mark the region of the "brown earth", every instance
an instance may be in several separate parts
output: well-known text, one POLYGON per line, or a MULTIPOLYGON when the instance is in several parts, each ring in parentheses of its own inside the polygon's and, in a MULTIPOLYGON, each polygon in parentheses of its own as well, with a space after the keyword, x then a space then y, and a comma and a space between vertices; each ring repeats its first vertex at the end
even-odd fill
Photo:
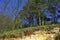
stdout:
POLYGON ((17 32, 13 32, 3 36, 0 36, 0 40, 60 40, 60 27, 51 26, 49 27, 40 27, 34 28, 23 30, 17 32))

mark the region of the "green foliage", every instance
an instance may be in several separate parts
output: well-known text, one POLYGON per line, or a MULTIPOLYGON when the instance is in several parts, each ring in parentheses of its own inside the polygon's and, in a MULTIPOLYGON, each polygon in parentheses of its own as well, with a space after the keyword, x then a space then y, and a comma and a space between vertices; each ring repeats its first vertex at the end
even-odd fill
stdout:
MULTIPOLYGON (((33 0, 28 0, 28 4, 22 8, 24 9, 20 10, 22 11, 18 13, 18 16, 21 16, 18 18, 23 18, 27 19, 31 21, 30 25, 31 27, 31 23, 33 27, 33 16, 32 16, 29 18, 27 18, 27 16, 29 13, 32 14, 36 14, 37 16, 36 15, 37 20, 36 24, 37 23, 36 25, 42 25, 43 23, 42 24, 43 20, 45 22, 45 13, 44 15, 42 10, 46 8, 47 8, 48 3, 47 5, 46 1, 47 0, 37 0, 31 1, 33 0), (43 7, 42 9, 40 8, 43 7), (44 5, 45 3, 46 5, 44 5)), ((18 22, 17 25, 19 24, 18 22)), ((45 24, 46 23, 44 23, 44 24, 45 24)))
POLYGON ((12 21, 12 19, 8 16, 0 15, 0 33, 5 32, 3 31, 8 31, 13 30, 14 24, 12 21))

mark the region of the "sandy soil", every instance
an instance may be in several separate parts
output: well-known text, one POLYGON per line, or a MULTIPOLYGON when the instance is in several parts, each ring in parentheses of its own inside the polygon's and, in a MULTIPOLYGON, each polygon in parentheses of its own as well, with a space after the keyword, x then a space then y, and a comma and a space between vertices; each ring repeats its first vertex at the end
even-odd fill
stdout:
POLYGON ((60 28, 58 27, 56 27, 52 28, 45 28, 47 29, 43 28, 43 30, 40 30, 34 29, 38 31, 32 31, 34 30, 28 31, 24 32, 26 31, 23 32, 13 33, 9 35, 5 35, 3 39, 0 39, 1 40, 60 40, 60 35, 59 37, 60 33, 60 28), (22 35, 22 36, 21 37, 21 35, 22 35))

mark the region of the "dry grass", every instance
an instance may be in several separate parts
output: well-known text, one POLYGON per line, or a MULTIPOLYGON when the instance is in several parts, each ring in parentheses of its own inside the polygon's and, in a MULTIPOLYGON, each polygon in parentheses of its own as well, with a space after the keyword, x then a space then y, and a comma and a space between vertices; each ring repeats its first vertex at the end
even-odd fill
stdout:
MULTIPOLYGON (((27 36, 36 35, 36 33, 35 32, 37 32, 40 35, 40 37, 45 38, 44 36, 45 36, 49 38, 48 36, 52 36, 53 34, 56 34, 56 31, 54 30, 54 28, 60 28, 59 26, 58 27, 54 25, 49 25, 48 27, 47 25, 40 27, 38 26, 38 27, 29 27, 29 28, 24 28, 24 29, 21 29, 17 31, 12 31, 9 33, 2 36, 0 36, 0 39, 10 39, 10 38, 18 38, 19 39, 19 38, 23 38, 24 36, 27 37, 27 36), (53 32, 52 30, 54 30, 53 32), (38 31, 40 31, 39 33, 38 31), (42 34, 44 34, 43 36, 42 34), (41 35, 40 34, 41 34, 41 35), (41 35, 42 35, 42 36, 41 35)), ((59 31, 60 29, 58 29, 59 31)), ((48 40, 47 38, 46 40, 48 40)), ((56 29, 57 30, 57 29, 56 29)), ((42 39, 41 40, 42 40, 42 39)))

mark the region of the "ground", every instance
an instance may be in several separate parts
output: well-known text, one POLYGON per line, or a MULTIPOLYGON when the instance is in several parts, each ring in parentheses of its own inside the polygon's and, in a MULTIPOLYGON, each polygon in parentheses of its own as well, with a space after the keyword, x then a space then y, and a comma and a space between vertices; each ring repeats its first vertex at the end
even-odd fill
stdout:
POLYGON ((58 26, 59 27, 50 25, 49 27, 35 27, 27 29, 24 29, 17 32, 13 32, 0 37, 0 40, 60 40, 60 35, 59 37, 60 33, 60 27, 58 26))

